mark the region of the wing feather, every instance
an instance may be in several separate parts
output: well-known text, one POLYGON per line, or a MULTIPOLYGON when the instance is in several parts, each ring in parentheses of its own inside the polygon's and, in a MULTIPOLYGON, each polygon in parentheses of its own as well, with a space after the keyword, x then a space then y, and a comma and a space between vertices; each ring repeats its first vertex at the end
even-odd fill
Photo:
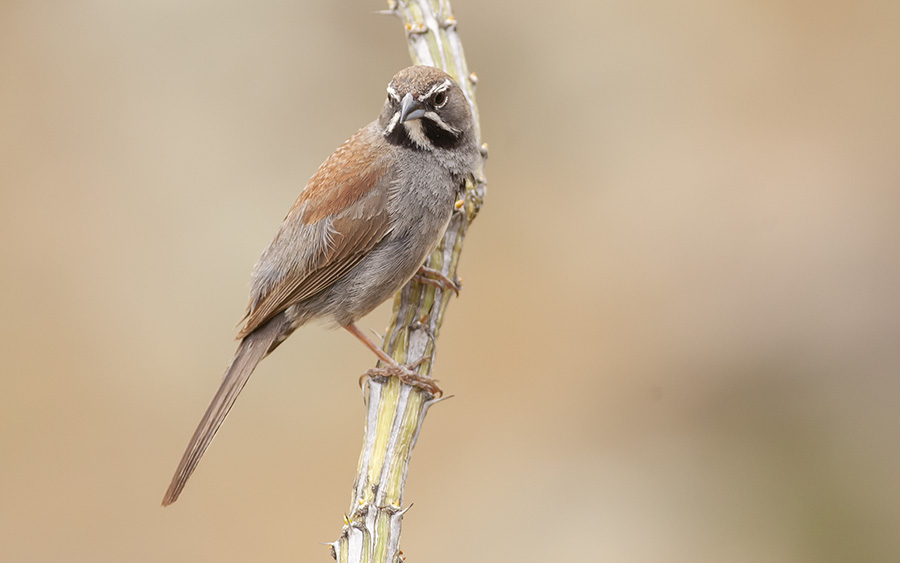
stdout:
POLYGON ((357 133, 326 160, 311 179, 284 221, 280 229, 256 265, 252 279, 251 302, 239 338, 245 337, 280 312, 324 291, 356 266, 390 230, 387 201, 390 187, 388 166, 377 146, 383 140, 369 127, 357 133))

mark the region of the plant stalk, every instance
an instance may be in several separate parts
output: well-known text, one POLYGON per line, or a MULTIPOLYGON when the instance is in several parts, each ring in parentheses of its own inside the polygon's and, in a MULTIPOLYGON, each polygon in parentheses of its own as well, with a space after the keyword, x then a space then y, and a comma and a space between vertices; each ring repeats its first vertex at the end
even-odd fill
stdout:
MULTIPOLYGON (((403 494, 411 454, 429 408, 438 401, 425 389, 404 384, 396 377, 374 376, 367 379, 366 427, 349 509, 339 539, 329 544, 336 560, 341 563, 396 563, 402 560, 399 544, 402 518, 408 508, 403 508, 403 494)), ((475 102, 475 75, 469 73, 449 0, 397 0, 389 2, 387 13, 398 16, 405 28, 412 63, 439 67, 455 78, 464 91, 473 111, 477 139, 481 139, 477 108, 475 102)), ((413 279, 395 296, 392 316, 383 341, 383 349, 400 364, 413 365, 421 361, 416 369, 420 375, 430 376, 436 353, 436 343, 452 291, 413 279)), ((488 152, 483 144, 482 161, 474 178, 467 180, 464 195, 458 202, 443 239, 426 263, 427 267, 437 270, 452 281, 457 279, 457 268, 467 230, 481 208, 487 190, 482 168, 488 152)))

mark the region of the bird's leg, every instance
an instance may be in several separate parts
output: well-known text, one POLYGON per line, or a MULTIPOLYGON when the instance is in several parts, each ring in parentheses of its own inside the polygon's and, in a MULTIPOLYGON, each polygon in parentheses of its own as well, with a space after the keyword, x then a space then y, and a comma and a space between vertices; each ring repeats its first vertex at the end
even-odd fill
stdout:
POLYGON ((364 344, 368 348, 382 361, 389 365, 399 365, 396 361, 385 352, 360 330, 354 323, 350 323, 350 324, 342 326, 364 344))
POLYGON ((442 396, 443 392, 431 377, 425 376, 417 373, 413 370, 428 359, 423 358, 412 364, 404 367, 386 353, 361 331, 353 322, 343 327, 371 350, 387 366, 383 368, 374 368, 367 371, 363 377, 375 377, 382 376, 386 377, 397 376, 403 383, 426 390, 434 396, 442 396))
MULTIPOLYGON (((373 368, 368 370, 362 377, 387 377, 396 376, 405 384, 422 389, 436 397, 443 396, 443 391, 431 377, 422 375, 417 373, 408 367, 400 365, 396 363, 383 368, 373 368)), ((417 366, 428 359, 424 358, 410 365, 417 366)))
POLYGON ((451 289, 458 298, 461 289, 459 280, 452 280, 440 271, 421 265, 414 278, 423 283, 437 287, 445 291, 451 289))

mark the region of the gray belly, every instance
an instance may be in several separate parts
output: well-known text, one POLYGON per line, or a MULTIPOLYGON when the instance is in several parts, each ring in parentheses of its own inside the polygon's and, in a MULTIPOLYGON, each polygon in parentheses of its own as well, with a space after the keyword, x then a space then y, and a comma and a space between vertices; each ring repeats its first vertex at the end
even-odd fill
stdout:
POLYGON ((367 314, 398 291, 416 272, 441 239, 454 209, 458 183, 445 168, 427 160, 428 156, 419 156, 424 160, 406 169, 398 170, 388 204, 392 230, 357 265, 331 287, 302 303, 295 305, 288 313, 296 327, 314 317, 332 318, 338 325, 346 325, 367 314))
POLYGON ((321 293, 289 308, 287 313, 294 329, 314 318, 330 319, 341 326, 354 322, 394 295, 417 271, 419 267, 435 248, 444 233, 452 211, 452 202, 442 217, 434 216, 420 223, 417 231, 401 228, 392 232, 372 249, 366 257, 335 284, 321 293))
POLYGON ((450 210, 442 221, 433 221, 429 228, 420 230, 415 236, 408 233, 393 233, 380 243, 343 279, 334 288, 334 293, 348 297, 332 313, 336 321, 342 325, 352 322, 367 314, 383 302, 392 297, 414 274, 438 244, 449 221, 450 210))

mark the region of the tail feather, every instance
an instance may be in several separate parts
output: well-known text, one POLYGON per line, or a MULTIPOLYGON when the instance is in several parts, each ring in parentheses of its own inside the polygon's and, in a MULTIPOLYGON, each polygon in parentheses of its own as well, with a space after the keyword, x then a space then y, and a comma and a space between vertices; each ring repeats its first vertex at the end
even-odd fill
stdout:
POLYGON ((162 501, 164 507, 176 501, 185 485, 237 398, 256 366, 271 349, 279 343, 277 340, 283 329, 283 315, 278 315, 242 340, 218 390, 213 398, 190 441, 162 501))

